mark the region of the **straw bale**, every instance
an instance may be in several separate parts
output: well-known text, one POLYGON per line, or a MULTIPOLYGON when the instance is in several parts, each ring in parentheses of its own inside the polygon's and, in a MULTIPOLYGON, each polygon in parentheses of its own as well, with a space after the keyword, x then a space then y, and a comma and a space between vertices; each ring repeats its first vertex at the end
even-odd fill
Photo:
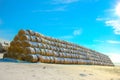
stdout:
POLYGON ((18 47, 22 46, 22 42, 20 40, 16 40, 18 41, 15 41, 15 45, 18 47))
POLYGON ((59 57, 64 57, 64 56, 62 52, 59 52, 59 57))
POLYGON ((54 51, 53 52, 53 53, 55 57, 59 57, 59 53, 54 51))
POLYGON ((30 41, 35 42, 37 42, 36 36, 31 36, 30 41))
POLYGON ((40 53, 41 55, 45 55, 45 49, 40 49, 40 53))
POLYGON ((17 35, 16 35, 13 40, 15 41, 19 40, 19 36, 17 35))
POLYGON ((38 32, 34 32, 34 36, 39 37, 40 35, 38 32))
POLYGON ((35 52, 34 48, 30 47, 25 47, 24 52, 26 54, 35 54, 35 52))
POLYGON ((37 37, 36 38, 36 42, 42 43, 40 42, 42 42, 41 38, 37 37))
POLYGON ((39 48, 43 48, 43 44, 41 43, 37 43, 38 47, 39 48))
POLYGON ((20 38, 21 41, 27 40, 30 41, 31 40, 31 36, 29 35, 21 35, 20 38))
POLYGON ((29 32, 25 30, 20 30, 18 33, 19 36, 24 35, 29 35, 29 32))
POLYGON ((38 54, 42 53, 41 52, 39 48, 33 48, 35 49, 35 53, 38 54))
POLYGON ((26 58, 26 61, 30 62, 34 62, 32 63, 37 62, 38 62, 38 58, 37 55, 33 54, 28 54, 26 58))
POLYGON ((31 30, 25 30, 28 31, 31 36, 34 36, 35 34, 36 33, 31 30))
POLYGON ((15 45, 15 41, 11 41, 10 44, 10 46, 14 46, 15 45))
POLYGON ((55 63, 55 60, 53 56, 49 56, 50 58, 50 63, 55 63))
POLYGON ((55 57, 55 62, 56 64, 61 63, 61 61, 59 57, 55 57))

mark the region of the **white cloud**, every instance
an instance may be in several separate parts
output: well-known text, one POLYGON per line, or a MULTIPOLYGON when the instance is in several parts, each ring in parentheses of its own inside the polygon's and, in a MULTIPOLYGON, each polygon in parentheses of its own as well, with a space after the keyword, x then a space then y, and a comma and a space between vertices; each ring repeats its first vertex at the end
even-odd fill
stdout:
POLYGON ((76 29, 75 31, 74 29, 71 35, 65 35, 58 38, 62 39, 72 39, 77 36, 80 35, 81 35, 82 31, 81 33, 81 29, 76 29))
POLYGON ((80 1, 78 0, 53 0, 52 3, 55 4, 68 4, 80 1))
POLYGON ((120 20, 119 19, 117 20, 111 20, 105 21, 105 23, 107 26, 111 26, 114 30, 114 32, 115 34, 120 35, 120 20))
POLYGON ((81 34, 81 30, 79 28, 78 30, 74 30, 73 33, 74 36, 80 35, 81 34))
POLYGON ((118 3, 115 8, 115 14, 120 17, 120 3, 118 3))
POLYGON ((108 40, 107 41, 108 43, 113 44, 120 44, 120 41, 108 40))
POLYGON ((113 29, 114 33, 114 34, 119 35, 120 35, 120 2, 117 2, 117 4, 115 4, 113 8, 105 10, 105 11, 107 15, 108 16, 106 16, 102 18, 97 17, 99 18, 96 18, 97 21, 104 21, 107 27, 108 26, 109 26, 113 29))

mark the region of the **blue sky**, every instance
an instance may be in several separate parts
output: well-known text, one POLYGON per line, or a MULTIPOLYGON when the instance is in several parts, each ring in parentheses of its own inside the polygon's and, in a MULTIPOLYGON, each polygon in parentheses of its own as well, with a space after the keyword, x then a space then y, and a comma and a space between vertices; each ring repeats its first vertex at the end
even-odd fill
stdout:
POLYGON ((34 31, 36 31, 45 35, 50 36, 75 43, 89 48, 103 53, 109 55, 113 62, 120 62, 120 50, 119 52, 120 44, 120 0, 0 0, 0 40, 2 41, 4 40, 11 41, 20 29, 30 29, 34 31))

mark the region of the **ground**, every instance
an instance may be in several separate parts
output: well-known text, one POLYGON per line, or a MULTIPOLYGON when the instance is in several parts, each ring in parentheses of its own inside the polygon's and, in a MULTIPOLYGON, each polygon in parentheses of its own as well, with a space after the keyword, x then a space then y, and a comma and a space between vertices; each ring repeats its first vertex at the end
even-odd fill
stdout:
POLYGON ((1 61, 0 62, 0 80, 120 80, 120 68, 119 66, 113 67, 103 66, 99 66, 83 65, 70 65, 54 64, 38 63, 28 63, 14 62, 10 61, 12 62, 3 61, 2 58, 2 54, 0 54, 1 61))

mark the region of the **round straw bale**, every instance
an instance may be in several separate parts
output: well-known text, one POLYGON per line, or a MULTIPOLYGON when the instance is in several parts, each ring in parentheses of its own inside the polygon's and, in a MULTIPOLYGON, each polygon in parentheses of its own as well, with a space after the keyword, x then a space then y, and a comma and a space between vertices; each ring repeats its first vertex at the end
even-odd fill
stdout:
POLYGON ((60 60, 61 64, 64 64, 65 60, 64 58, 60 58, 61 62, 60 60))
POLYGON ((17 47, 18 47, 22 46, 22 42, 19 40, 18 40, 15 42, 17 47))
POLYGON ((36 37, 37 36, 31 36, 31 41, 33 42, 37 42, 36 37))
POLYGON ((15 41, 19 40, 19 36, 17 34, 14 38, 14 42, 15 41))
POLYGON ((44 49, 40 49, 40 53, 41 55, 45 55, 45 50, 44 49))
POLYGON ((41 58, 41 62, 43 62, 47 63, 48 62, 48 58, 46 56, 42 56, 41 58))
POLYGON ((29 62, 34 62, 32 63, 37 62, 38 62, 38 58, 37 55, 33 54, 28 54, 27 57, 26 61, 27 60, 29 62))
POLYGON ((29 32, 25 30, 20 30, 18 33, 19 36, 24 35, 29 35, 29 32))
POLYGON ((41 38, 37 37, 36 38, 36 42, 42 43, 40 42, 42 42, 41 38))
POLYGON ((61 62, 60 59, 61 58, 55 57, 55 62, 56 64, 61 62))
POLYGON ((68 58, 64 58, 65 61, 63 62, 66 64, 70 63, 68 62, 68 58))
POLYGON ((59 56, 61 57, 65 57, 64 56, 62 52, 59 52, 59 56))
POLYGON ((49 56, 50 58, 50 63, 55 63, 55 60, 53 56, 49 56))
POLYGON ((41 35, 37 32, 34 32, 34 34, 37 38, 38 37, 41 35))
POLYGON ((44 48, 42 43, 37 43, 39 47, 40 48, 44 48))
POLYGON ((30 41, 26 40, 24 40, 23 42, 22 40, 22 45, 25 47, 32 47, 32 43, 30 41))
POLYGON ((21 41, 27 40, 30 41, 31 40, 31 36, 27 35, 21 35, 20 38, 21 41))
POLYGON ((54 54, 52 50, 49 50, 49 56, 54 56, 54 54))
POLYGON ((24 52, 26 54, 35 54, 35 52, 34 48, 30 47, 25 47, 24 52))
POLYGON ((36 34, 31 30, 27 30, 31 36, 34 36, 36 34))
POLYGON ((40 52, 41 52, 39 48, 35 48, 34 47, 35 51, 36 54, 40 54, 40 52))
POLYGON ((59 53, 54 51, 53 52, 55 57, 59 57, 59 53))

